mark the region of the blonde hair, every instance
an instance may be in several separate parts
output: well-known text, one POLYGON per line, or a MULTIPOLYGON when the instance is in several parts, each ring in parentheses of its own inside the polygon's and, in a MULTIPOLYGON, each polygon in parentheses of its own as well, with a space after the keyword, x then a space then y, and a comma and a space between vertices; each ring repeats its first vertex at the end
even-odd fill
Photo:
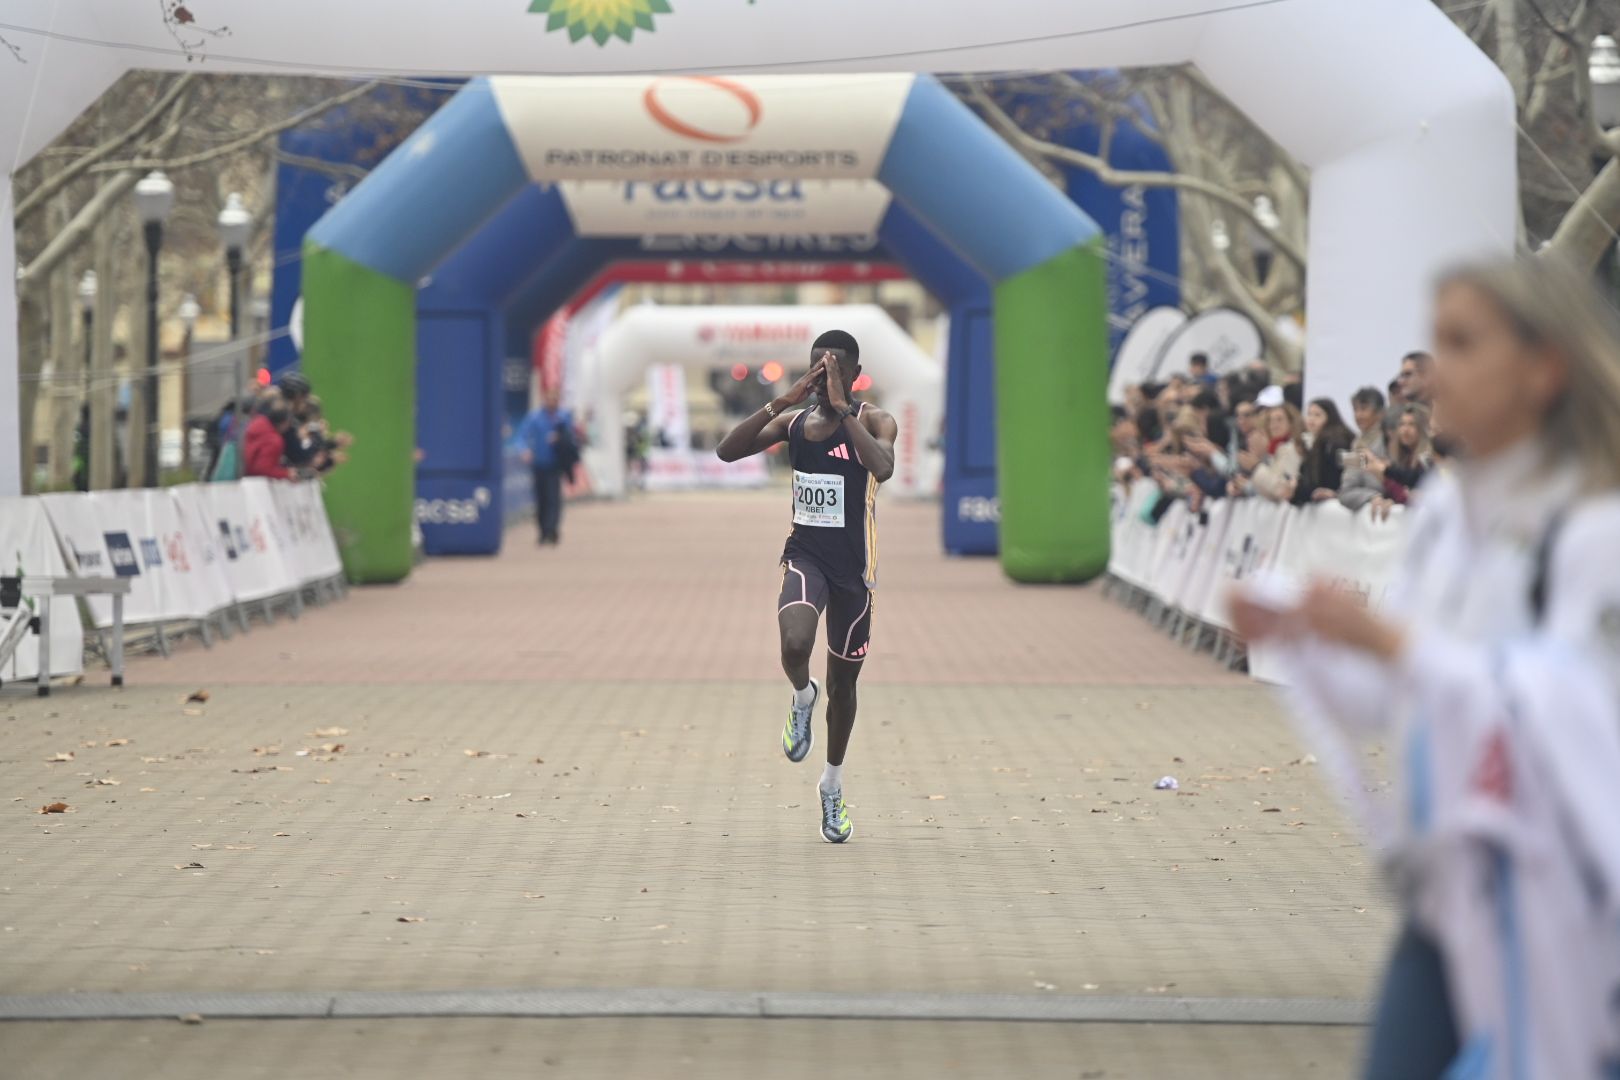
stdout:
POLYGON ((1478 263, 1453 270, 1441 277, 1437 289, 1463 284, 1489 297, 1526 345, 1552 348, 1566 360, 1569 383, 1542 418, 1542 441, 1554 458, 1572 461, 1582 472, 1588 491, 1620 488, 1620 318, 1595 290, 1590 277, 1554 255, 1478 263))

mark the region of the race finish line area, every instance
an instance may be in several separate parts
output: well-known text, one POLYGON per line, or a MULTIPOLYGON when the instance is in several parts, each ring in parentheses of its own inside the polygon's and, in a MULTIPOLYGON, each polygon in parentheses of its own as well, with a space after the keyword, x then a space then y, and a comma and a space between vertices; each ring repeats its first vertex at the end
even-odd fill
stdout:
POLYGON ((815 763, 789 764, 777 745, 783 708, 773 620, 787 493, 774 491, 649 496, 570 508, 563 546, 537 549, 526 526, 496 559, 429 561, 400 587, 374 588, 219 646, 130 661, 130 687, 114 700, 92 686, 0 701, 14 808, 66 801, 73 810, 7 830, 1 1039, 13 1059, 48 1053, 54 1065, 165 1058, 167 1076, 214 1075, 211 1046, 271 1053, 275 1075, 299 1075, 352 1043, 386 1044, 357 1076, 525 1054, 571 1076, 692 1059, 704 1074, 815 1075, 822 1054, 851 1076, 930 1068, 1119 1076, 1330 1075, 1352 1058, 1392 913, 1367 857, 1265 690, 1183 650, 1095 590, 1009 587, 993 562, 939 555, 937 505, 896 500, 882 505, 883 581, 850 765, 861 832, 838 848, 815 836, 815 763), (205 1016, 202 1028, 133 1018, 205 1016))

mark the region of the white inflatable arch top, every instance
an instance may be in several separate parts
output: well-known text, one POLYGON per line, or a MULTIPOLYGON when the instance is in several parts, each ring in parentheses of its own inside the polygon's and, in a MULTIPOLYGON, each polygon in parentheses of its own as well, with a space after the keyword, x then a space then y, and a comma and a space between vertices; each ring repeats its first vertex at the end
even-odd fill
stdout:
POLYGON ((773 360, 784 364, 790 377, 797 378, 808 367, 813 341, 824 331, 837 328, 850 332, 859 343, 861 369, 873 379, 872 393, 860 397, 878 399, 898 422, 895 471, 884 491, 911 496, 936 493, 942 467, 936 439, 943 416, 944 370, 880 307, 873 305, 811 306, 665 306, 648 304, 629 308, 597 342, 582 371, 582 402, 598 420, 585 456, 597 493, 616 496, 625 492, 625 431, 619 422, 625 395, 642 381, 649 366, 669 364, 708 371, 744 363, 752 369, 773 360))
MULTIPOLYGON (((681 0, 671 12, 615 21, 628 4, 575 0, 536 13, 525 0, 6 0, 0 23, 0 153, 12 168, 40 150, 125 71, 134 68, 281 73, 445 75, 487 73, 1010 71, 1193 63, 1312 172, 1307 345, 1309 392, 1344 399, 1361 384, 1387 381, 1400 355, 1427 340, 1430 278, 1459 257, 1512 251, 1516 202, 1514 101, 1502 73, 1428 0, 1007 0, 989 6, 977 0, 761 0, 681 0)), ((17 346, 13 289, 0 289, 0 496, 18 488, 17 346)), ((0 228, 0 276, 14 274, 13 236, 0 228)), ((0 212, 12 206, 10 188, 0 191, 0 212)))

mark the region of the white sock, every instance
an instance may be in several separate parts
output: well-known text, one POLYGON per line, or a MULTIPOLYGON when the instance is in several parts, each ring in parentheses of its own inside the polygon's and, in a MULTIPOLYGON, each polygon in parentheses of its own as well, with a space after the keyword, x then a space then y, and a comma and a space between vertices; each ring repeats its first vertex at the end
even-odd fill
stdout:
POLYGON ((815 685, 808 680, 805 686, 794 691, 794 703, 801 707, 807 706, 813 703, 816 697, 815 685))
POLYGON ((830 793, 841 790, 841 779, 843 766, 828 763, 824 766, 824 771, 818 785, 821 791, 830 793))

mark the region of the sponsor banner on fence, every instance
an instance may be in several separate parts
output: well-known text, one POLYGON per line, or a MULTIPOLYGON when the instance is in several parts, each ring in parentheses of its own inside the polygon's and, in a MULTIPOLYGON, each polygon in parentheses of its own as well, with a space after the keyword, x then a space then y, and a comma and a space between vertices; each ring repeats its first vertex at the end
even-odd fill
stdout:
POLYGON ((648 451, 644 479, 648 491, 688 490, 698 488, 737 488, 762 486, 768 482, 768 472, 763 458, 755 456, 732 462, 722 462, 710 452, 655 448, 648 451))
MULTIPOLYGON (((42 505, 34 498, 0 497, 0 576, 67 576, 68 572, 54 531, 42 505)), ((77 674, 83 670, 83 637, 75 600, 71 597, 56 597, 50 603, 52 675, 77 674)), ((39 672, 38 637, 31 632, 21 640, 11 659, 0 668, 0 681, 35 678, 39 672)))
POLYGON ((290 590, 296 582, 277 549, 272 546, 272 536, 262 508, 249 498, 249 480, 234 484, 205 485, 201 488, 224 556, 226 576, 230 582, 233 596, 239 602, 265 599, 290 590))

